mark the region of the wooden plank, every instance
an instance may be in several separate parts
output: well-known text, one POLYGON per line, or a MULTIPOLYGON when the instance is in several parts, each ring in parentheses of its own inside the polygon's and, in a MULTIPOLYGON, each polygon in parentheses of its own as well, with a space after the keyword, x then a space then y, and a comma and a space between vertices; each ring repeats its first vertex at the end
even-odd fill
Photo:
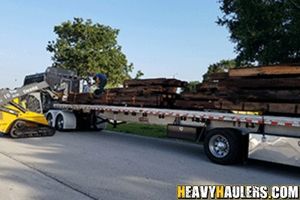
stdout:
POLYGON ((69 94, 68 97, 68 102, 71 103, 87 103, 91 102, 92 98, 92 96, 91 96, 87 93, 72 93, 74 94, 69 94))
POLYGON ((183 87, 187 85, 187 82, 181 81, 177 79, 171 79, 161 78, 158 78, 154 79, 137 79, 125 80, 124 82, 124 86, 125 88, 129 87, 140 86, 160 85, 161 86, 180 87, 183 87))
MULTIPOLYGON (((220 89, 223 87, 233 88, 234 87, 242 89, 293 89, 297 88, 300 89, 300 77, 296 77, 292 78, 290 77, 286 77, 288 78, 230 78, 219 83, 211 84, 210 87, 212 87, 220 89)), ((210 86, 206 86, 207 88, 210 86)))
POLYGON ((220 90, 226 90, 234 88, 241 89, 259 89, 257 90, 264 89, 300 89, 300 77, 296 77, 292 78, 291 77, 283 78, 268 78, 246 77, 242 78, 238 77, 231 77, 231 78, 217 82, 206 82, 202 84, 197 89, 197 91, 208 91, 215 90, 213 91, 220 90))
POLYGON ((132 95, 139 96, 137 95, 143 96, 141 95, 156 94, 162 94, 166 93, 171 94, 176 94, 177 90, 177 87, 171 87, 156 85, 152 85, 148 86, 137 86, 125 88, 118 88, 110 89, 106 91, 107 94, 122 95, 132 95))
POLYGON ((268 108, 268 104, 264 103, 256 102, 235 102, 224 100, 220 101, 215 103, 217 109, 227 110, 244 111, 253 111, 251 112, 260 111, 264 111, 268 108))
POLYGON ((159 96, 150 96, 146 97, 142 96, 143 97, 135 97, 119 98, 115 98, 108 102, 111 104, 117 105, 121 104, 125 105, 123 104, 134 106, 153 106, 158 107, 161 105, 162 101, 161 97, 159 96))
POLYGON ((241 77, 252 76, 271 75, 300 75, 300 66, 293 66, 284 65, 280 66, 270 66, 252 67, 242 68, 230 69, 229 72, 229 76, 232 77, 241 77))
POLYGON ((281 114, 289 114, 293 115, 296 114, 300 114, 300 110, 299 109, 300 105, 299 104, 279 103, 271 103, 251 102, 242 102, 236 103, 229 101, 224 101, 216 103, 215 104, 217 109, 229 110, 244 111, 250 111, 255 112, 259 111, 261 112, 270 114, 274 113, 281 114))
POLYGON ((257 102, 243 102, 243 111, 264 111, 268 110, 268 105, 267 103, 257 102))
POLYGON ((162 100, 163 99, 159 96, 142 96, 138 97, 134 96, 117 96, 119 97, 111 98, 106 98, 94 99, 88 103, 93 104, 98 104, 117 105, 130 105, 134 106, 135 105, 139 106, 143 105, 158 106, 161 104, 162 100))
POLYGON ((188 101, 189 100, 218 100, 219 98, 214 95, 210 95, 203 93, 199 93, 201 92, 196 93, 186 92, 187 93, 183 93, 181 94, 181 98, 182 98, 188 101))
POLYGON ((284 113, 293 114, 297 114, 298 109, 297 111, 298 105, 296 104, 286 104, 280 103, 282 104, 275 103, 271 103, 270 105, 269 103, 269 107, 268 112, 273 113, 284 113))
POLYGON ((228 78, 229 77, 229 73, 227 72, 215 72, 217 73, 213 73, 209 75, 208 80, 208 81, 215 80, 223 80, 228 78))
POLYGON ((227 110, 236 110, 243 111, 243 104, 241 103, 234 103, 231 101, 227 101, 223 100, 225 101, 220 101, 215 103, 215 105, 216 109, 227 110))
POLYGON ((186 109, 214 109, 215 107, 214 102, 210 101, 196 101, 188 100, 190 101, 179 99, 174 102, 174 106, 175 108, 186 109))
POLYGON ((260 102, 277 103, 300 103, 300 90, 233 90, 229 91, 229 90, 224 94, 223 98, 227 98, 233 101, 256 101, 260 102))

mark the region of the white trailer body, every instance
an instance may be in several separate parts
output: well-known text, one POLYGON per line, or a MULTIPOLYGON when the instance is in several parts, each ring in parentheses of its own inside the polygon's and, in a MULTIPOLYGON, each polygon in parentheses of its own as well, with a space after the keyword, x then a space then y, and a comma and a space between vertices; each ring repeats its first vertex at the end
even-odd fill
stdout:
POLYGON ((184 138, 192 133, 190 128, 195 128, 195 137, 191 137, 197 142, 204 141, 204 150, 209 159, 220 164, 229 164, 250 158, 300 167, 300 119, 291 117, 263 116, 234 114, 228 113, 182 110, 151 108, 114 106, 94 105, 54 104, 54 109, 48 112, 47 117, 50 116, 52 125, 55 126, 61 130, 76 126, 76 122, 83 120, 75 113, 95 114, 100 121, 98 129, 102 129, 100 123, 109 120, 113 121, 116 125, 119 121, 126 122, 133 122, 149 124, 168 125, 171 131, 177 131, 178 138, 184 138), (57 127, 59 124, 63 126, 57 127))

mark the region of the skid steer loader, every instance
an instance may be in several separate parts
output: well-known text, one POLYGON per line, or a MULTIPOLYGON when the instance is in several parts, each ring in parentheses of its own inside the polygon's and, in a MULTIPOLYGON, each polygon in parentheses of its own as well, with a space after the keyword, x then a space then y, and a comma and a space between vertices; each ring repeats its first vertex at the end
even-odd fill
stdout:
POLYGON ((50 86, 44 80, 43 82, 30 84, 23 87, 12 90, 6 89, 0 89, 0 132, 3 134, 9 135, 13 138, 36 137, 49 136, 53 136, 55 133, 55 129, 51 128, 48 124, 47 120, 42 113, 33 112, 29 110, 23 105, 21 105, 21 97, 30 93, 41 90, 50 86))

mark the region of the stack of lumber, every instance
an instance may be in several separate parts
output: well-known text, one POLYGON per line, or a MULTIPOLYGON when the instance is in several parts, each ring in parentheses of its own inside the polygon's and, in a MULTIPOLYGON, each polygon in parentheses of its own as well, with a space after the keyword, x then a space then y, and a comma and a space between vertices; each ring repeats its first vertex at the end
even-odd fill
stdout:
POLYGON ((257 67, 232 69, 225 73, 213 73, 209 78, 198 85, 196 92, 183 92, 181 95, 177 94, 178 88, 184 88, 188 83, 175 79, 156 78, 158 79, 125 80, 122 88, 107 89, 103 95, 97 99, 93 98, 90 94, 70 94, 67 102, 71 103, 96 104, 137 106, 142 107, 149 107, 172 108, 201 110, 208 109, 247 111, 258 111, 268 114, 275 114, 300 115, 300 66, 263 66, 257 67))
POLYGON ((197 109, 201 108, 248 111, 260 111, 266 113, 276 113, 280 114, 284 113, 289 114, 300 114, 300 66, 261 66, 263 67, 242 68, 230 70, 228 73, 216 73, 211 75, 209 79, 198 85, 196 93, 183 93, 180 100, 176 101, 175 105, 180 108, 186 107, 197 109))
POLYGON ((107 104, 120 105, 141 106, 141 107, 145 106, 156 107, 172 107, 176 98, 177 98, 178 94, 176 93, 178 88, 185 87, 187 83, 176 79, 156 78, 158 79, 139 79, 125 80, 124 83, 123 88, 119 88, 108 90, 106 96, 107 104))
POLYGON ((176 79, 156 78, 158 79, 139 79, 125 80, 122 88, 114 88, 105 90, 105 92, 100 98, 96 99, 92 98, 90 94, 70 94, 68 100, 69 103, 81 103, 115 105, 122 105, 144 107, 144 106, 153 107, 172 107, 175 101, 178 96, 177 91, 178 88, 185 87, 187 83, 176 79))
POLYGON ((217 106, 217 104, 221 98, 223 91, 222 84, 218 83, 223 80, 228 78, 228 73, 213 73, 209 78, 209 79, 201 83, 196 86, 196 91, 194 92, 183 92, 180 97, 180 98, 176 100, 174 105, 176 108, 183 109, 195 109, 199 110, 208 109, 217 109, 216 104, 217 106))

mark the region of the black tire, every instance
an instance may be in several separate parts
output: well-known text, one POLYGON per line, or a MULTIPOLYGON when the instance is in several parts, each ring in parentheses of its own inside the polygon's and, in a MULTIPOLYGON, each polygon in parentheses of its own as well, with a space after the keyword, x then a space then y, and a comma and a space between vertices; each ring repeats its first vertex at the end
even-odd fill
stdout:
POLYGON ((48 113, 46 117, 47 121, 48 121, 48 125, 52 127, 53 127, 53 115, 50 113, 48 113))
POLYGON ((65 130, 64 129, 64 119, 63 115, 59 114, 56 118, 55 122, 55 126, 56 130, 61 131, 65 130))
POLYGON ((237 130, 227 129, 214 129, 210 131, 209 131, 205 137, 204 142, 204 150, 206 155, 212 162, 224 165, 234 164, 238 163, 242 161, 242 157, 244 154, 243 142, 241 133, 237 130))

